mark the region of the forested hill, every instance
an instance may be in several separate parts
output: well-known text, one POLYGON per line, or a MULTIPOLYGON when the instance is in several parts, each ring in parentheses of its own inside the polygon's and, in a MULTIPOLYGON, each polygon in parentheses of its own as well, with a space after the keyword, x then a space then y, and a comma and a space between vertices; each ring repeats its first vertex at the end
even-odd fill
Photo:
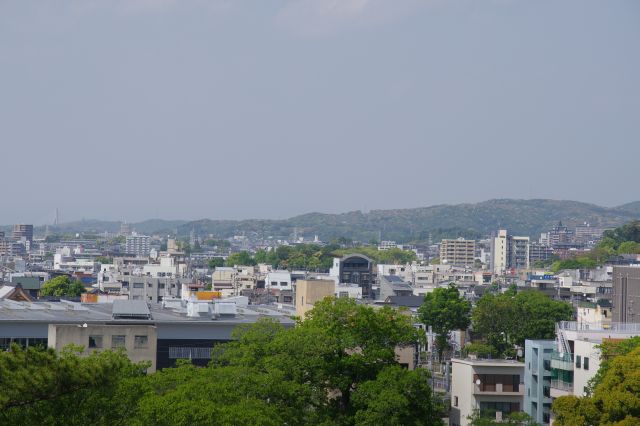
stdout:
POLYGON ((540 234, 561 221, 570 227, 588 221, 592 226, 615 227, 640 217, 638 202, 615 208, 607 208, 581 202, 540 199, 530 200, 498 199, 474 204, 442 205, 420 208, 385 210, 374 210, 368 213, 357 211, 339 214, 310 213, 283 220, 246 220, 238 221, 205 219, 186 223, 178 227, 179 234, 188 234, 192 229, 201 234, 213 234, 219 237, 227 237, 240 234, 263 236, 290 236, 296 228, 298 235, 309 237, 316 235, 326 241, 334 238, 345 237, 367 242, 378 239, 402 241, 427 240, 430 233, 434 241, 444 237, 480 237, 499 228, 505 228, 517 235, 527 235, 537 238, 540 234))
MULTIPOLYGON (((449 237, 479 238, 499 228, 505 228, 514 234, 538 238, 539 234, 561 221, 569 227, 588 221, 592 226, 615 227, 640 217, 640 202, 632 202, 618 207, 608 208, 586 203, 543 199, 530 200, 500 199, 471 204, 441 205, 419 208, 384 210, 375 210, 365 213, 358 211, 339 214, 310 213, 283 220, 215 220, 205 219, 194 221, 152 219, 137 223, 131 223, 131 227, 139 232, 147 234, 173 235, 177 231, 179 236, 187 236, 193 230, 198 234, 204 236, 211 234, 219 238, 241 235, 260 237, 290 237, 296 231, 308 239, 317 234, 322 241, 343 237, 366 242, 377 239, 403 241, 427 241, 430 235, 434 241, 449 237)), ((79 232, 83 233, 118 232, 121 222, 93 220, 84 220, 50 227, 49 232, 65 234, 79 232)), ((44 227, 37 227, 36 232, 40 234, 44 233, 44 227)), ((7 226, 3 229, 10 233, 11 227, 7 226)))

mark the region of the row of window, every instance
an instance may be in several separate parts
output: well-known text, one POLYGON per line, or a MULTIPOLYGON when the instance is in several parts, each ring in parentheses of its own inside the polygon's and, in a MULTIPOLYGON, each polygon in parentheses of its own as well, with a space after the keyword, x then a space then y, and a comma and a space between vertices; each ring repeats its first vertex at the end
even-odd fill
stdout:
MULTIPOLYGON (((93 349, 94 348, 96 349, 103 348, 103 335, 90 335, 88 338, 88 347, 93 349)), ((144 349, 148 348, 148 335, 134 335, 134 349, 144 349)), ((116 349, 114 348, 126 347, 126 335, 111 335, 111 348, 116 349)))
POLYGON ((589 370, 589 359, 588 357, 584 357, 582 360, 580 355, 576 355, 575 360, 575 364, 576 368, 581 368, 581 363, 584 370, 589 370))
POLYGON ((7 337, 5 338, 0 338, 0 350, 6 350, 10 348, 12 344, 17 344, 23 348, 40 346, 43 347, 47 347, 48 343, 48 338, 19 337, 7 337))

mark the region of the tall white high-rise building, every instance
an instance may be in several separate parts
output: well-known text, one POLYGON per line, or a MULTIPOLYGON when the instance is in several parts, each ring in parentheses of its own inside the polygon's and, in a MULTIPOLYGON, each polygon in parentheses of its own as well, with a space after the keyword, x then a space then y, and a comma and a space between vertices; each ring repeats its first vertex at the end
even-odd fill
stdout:
POLYGON ((492 256, 494 273, 503 274, 508 270, 513 269, 524 269, 529 268, 529 237, 513 236, 508 234, 507 230, 499 230, 498 236, 494 238, 492 256))

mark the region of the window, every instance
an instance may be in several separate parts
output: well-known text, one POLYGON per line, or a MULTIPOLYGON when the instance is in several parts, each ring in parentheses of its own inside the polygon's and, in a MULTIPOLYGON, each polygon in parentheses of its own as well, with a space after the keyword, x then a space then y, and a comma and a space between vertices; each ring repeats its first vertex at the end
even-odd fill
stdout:
POLYGON ((144 288, 144 283, 134 283, 133 286, 133 288, 144 288))
POLYGON ((583 362, 583 366, 584 370, 589 370, 589 359, 588 357, 584 357, 583 362))
POLYGON ((581 368, 581 357, 580 355, 576 355, 575 360, 575 364, 576 368, 581 368))
POLYGON ((280 282, 280 286, 287 286, 287 282, 280 282))
POLYGON ((112 338, 112 343, 111 348, 116 348, 125 347, 126 343, 126 336, 124 335, 113 335, 112 338))
POLYGON ((102 342, 103 337, 100 335, 91 335, 89 336, 88 347, 91 348, 101 348, 103 347, 102 342))
POLYGON ((211 354, 212 348, 202 347, 169 347, 169 359, 211 359, 211 354))
POLYGON ((457 407, 458 405, 458 396, 454 396, 454 406, 457 407))
POLYGON ((136 349, 140 349, 147 348, 148 346, 148 336, 144 335, 137 335, 135 336, 134 337, 134 348, 136 349))

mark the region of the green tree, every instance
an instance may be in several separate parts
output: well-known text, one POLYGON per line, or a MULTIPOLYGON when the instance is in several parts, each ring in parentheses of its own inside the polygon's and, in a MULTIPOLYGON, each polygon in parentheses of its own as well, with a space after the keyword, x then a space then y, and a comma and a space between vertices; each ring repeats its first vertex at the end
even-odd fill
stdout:
POLYGON ((110 351, 96 352, 84 357, 78 356, 82 348, 70 346, 58 354, 52 349, 21 348, 14 345, 10 351, 0 352, 0 424, 13 425, 84 425, 88 424, 105 425, 115 425, 122 424, 136 411, 137 401, 144 389, 144 371, 149 364, 132 364, 124 352, 114 352, 110 351))
POLYGON ((56 277, 48 281, 41 287, 40 292, 41 296, 51 296, 60 297, 64 296, 69 297, 78 297, 81 293, 85 292, 85 289, 81 282, 76 280, 71 280, 69 276, 64 275, 56 277))
POLYGON ((427 326, 431 326, 433 331, 437 334, 436 341, 440 360, 444 351, 447 348, 449 335, 451 331, 460 329, 464 330, 470 325, 470 316, 471 304, 462 297, 454 284, 450 284, 447 288, 437 288, 432 292, 427 294, 422 305, 418 310, 421 321, 427 326))
MULTIPOLYGON (((353 299, 327 299, 318 303, 295 328, 285 330, 278 324, 263 322, 238 329, 237 341, 219 346, 213 361, 214 366, 239 366, 256 368, 260 371, 272 371, 276 369, 284 374, 280 380, 285 383, 292 382, 302 387, 305 408, 299 411, 308 415, 303 421, 308 424, 352 424, 356 416, 362 419, 376 418, 381 408, 377 403, 365 404, 361 398, 354 396, 359 389, 376 388, 391 380, 393 373, 389 372, 389 377, 379 375, 387 367, 398 366, 395 353, 397 347, 416 344, 422 338, 413 326, 410 316, 387 307, 379 309, 357 304, 353 299), (381 382, 365 384, 381 378, 381 382), (375 413, 366 414, 370 410, 375 413)), ((420 387, 415 392, 402 395, 394 392, 394 398, 403 399, 408 403, 400 402, 395 408, 405 404, 407 410, 413 410, 431 403, 431 393, 429 387, 420 387)), ((438 416, 431 415, 423 421, 439 424, 438 416)), ((396 413, 399 419, 408 414, 404 411, 396 413)), ((416 378, 405 378, 408 384, 416 378)))
POLYGON ((356 410, 355 425, 362 426, 371 426, 386 425, 393 426, 416 425, 432 426, 442 423, 438 417, 440 407, 436 404, 432 398, 417 398, 418 395, 429 395, 430 389, 428 384, 429 376, 428 371, 421 369, 410 371, 397 366, 391 366, 383 369, 374 380, 368 381, 360 384, 353 394, 353 400, 356 410))
POLYGON ((499 422, 495 418, 495 413, 483 413, 476 408, 468 418, 470 426, 536 426, 537 424, 532 417, 523 412, 514 412, 509 414, 506 418, 499 422))
POLYGON ((245 251, 234 253, 227 257, 226 262, 225 262, 227 266, 252 266, 256 264, 255 259, 251 256, 249 252, 245 251))
POLYGON ((636 347, 624 355, 616 356, 608 362, 606 368, 594 390, 592 396, 583 397, 567 396, 559 397, 553 402, 552 409, 556 416, 555 424, 559 426, 588 425, 640 425, 640 347, 636 347))
POLYGON ((571 320, 573 313, 573 308, 568 303, 554 300, 540 292, 534 291, 517 292, 513 288, 499 295, 488 293, 484 294, 477 303, 472 315, 473 327, 474 331, 481 333, 486 342, 495 347, 499 353, 503 353, 513 345, 523 346, 526 339, 549 339, 555 337, 555 325, 558 321, 571 320), (526 317, 526 321, 521 320, 526 317))
POLYGON ((103 256, 100 256, 96 257, 95 261, 100 263, 103 264, 109 264, 113 263, 113 258, 111 257, 103 256))
POLYGON ((214 257, 208 261, 208 264, 209 268, 213 269, 224 266, 224 259, 221 257, 214 257))
POLYGON ((636 254, 640 253, 640 243, 633 241, 626 241, 621 243, 618 247, 617 252, 619 254, 636 254))

